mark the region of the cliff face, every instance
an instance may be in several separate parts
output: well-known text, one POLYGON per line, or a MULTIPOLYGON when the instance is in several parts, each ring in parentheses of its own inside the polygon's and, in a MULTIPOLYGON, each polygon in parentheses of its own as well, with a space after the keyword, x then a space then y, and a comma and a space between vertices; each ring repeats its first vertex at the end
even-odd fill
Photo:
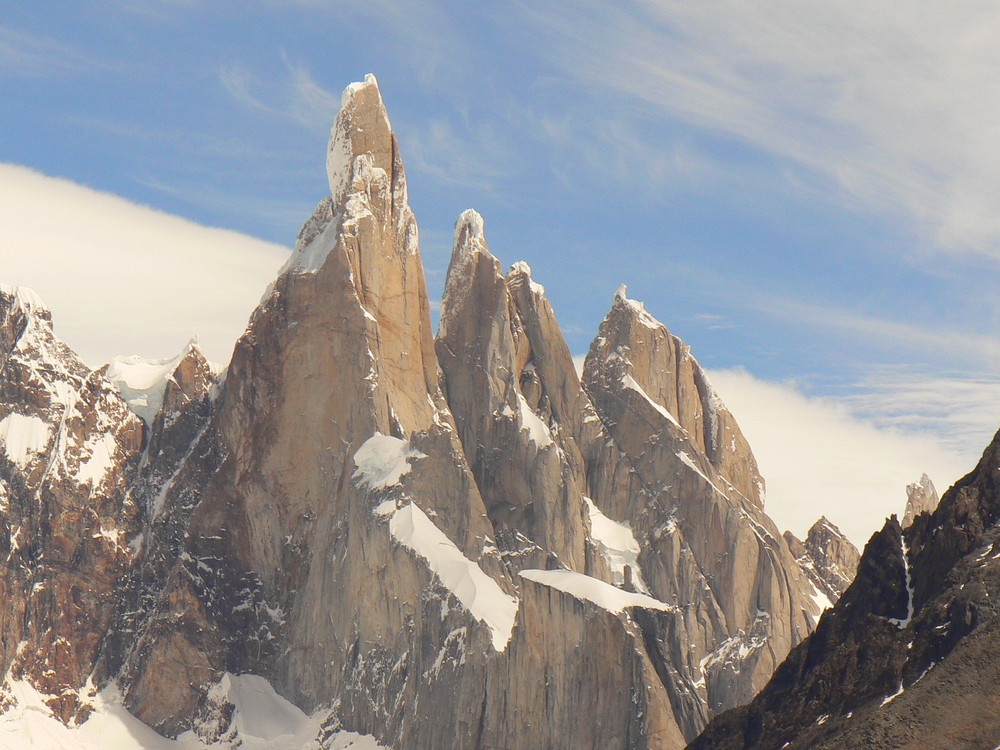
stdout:
MULTIPOLYGON (((108 472, 95 484, 68 483, 38 534, 74 564, 30 570, 44 586, 72 586, 81 574, 96 579, 66 640, 87 645, 78 670, 55 669, 67 686, 116 682, 130 711, 165 735, 192 730, 205 742, 234 742, 234 675, 260 676, 293 705, 314 716, 321 745, 342 729, 363 732, 392 747, 483 748, 582 747, 677 748, 694 738, 714 714, 750 699, 820 614, 811 585, 763 508, 763 482, 746 441, 686 346, 621 290, 601 326, 580 378, 544 290, 523 262, 504 273, 487 246, 482 217, 470 210, 459 218, 436 339, 399 150, 374 77, 347 88, 330 140, 327 163, 330 191, 301 230, 294 253, 255 311, 224 374, 210 366, 193 343, 176 359, 155 363, 120 358, 106 373, 89 373, 56 340, 3 364, 3 408, 51 426, 64 423, 69 401, 82 410, 73 446, 115 445, 108 472), (45 398, 20 387, 32 367, 59 382, 45 398), (99 557, 70 546, 81 534, 58 529, 91 517, 81 537, 102 545, 99 557)), ((39 439, 4 465, 4 523, 15 523, 46 506, 53 443, 39 439)), ((34 578, 8 561, 9 622, 23 621, 34 578)), ((32 670, 43 674, 45 644, 11 624, 5 654, 20 643, 32 670)), ((62 625, 60 588, 36 621, 62 625)), ((5 351, 13 350, 21 330, 12 322, 3 329, 5 351)), ((33 683, 48 695, 63 693, 40 678, 33 683)))
POLYGON ((1000 664, 995 647, 1000 621, 997 617, 1000 501, 1000 433, 987 448, 977 468, 945 493, 935 512, 920 514, 905 531, 893 515, 866 546, 855 581, 834 608, 825 613, 813 635, 794 649, 753 703, 718 717, 690 747, 694 748, 991 748, 1000 743, 1000 693, 994 676, 1000 664))
POLYGON ((688 347, 645 311, 641 303, 629 299, 621 288, 585 360, 583 384, 605 429, 631 468, 628 492, 615 491, 606 499, 608 514, 629 522, 642 548, 638 561, 651 591, 661 600, 677 604, 687 611, 686 658, 693 681, 706 681, 708 712, 716 712, 750 699, 789 650, 807 634, 819 610, 809 594, 810 589, 777 529, 761 508, 763 486, 755 462, 733 418, 718 399, 688 347))
MULTIPOLYGON (((393 736, 416 699, 417 687, 449 633, 467 628, 476 653, 490 653, 491 631, 458 605, 450 614, 446 598, 420 540, 407 547, 408 536, 433 529, 450 540, 450 554, 492 573, 476 579, 513 612, 512 585, 489 538, 492 533, 440 390, 414 219, 406 201, 405 176, 376 84, 373 79, 348 89, 330 143, 332 215, 314 217, 315 234, 301 243, 239 340, 213 415, 200 441, 214 447, 193 452, 194 468, 182 467, 185 478, 162 490, 166 502, 189 493, 198 497, 159 605, 126 663, 129 704, 139 717, 164 730, 177 731, 192 716, 222 669, 266 675, 280 692, 308 711, 339 700, 344 716, 393 736), (181 659, 196 677, 164 694, 163 686, 181 659), (433 600, 445 615, 425 618, 433 600)), ((508 634, 512 622, 494 624, 508 634)), ((474 664, 462 676, 474 679, 474 664)))

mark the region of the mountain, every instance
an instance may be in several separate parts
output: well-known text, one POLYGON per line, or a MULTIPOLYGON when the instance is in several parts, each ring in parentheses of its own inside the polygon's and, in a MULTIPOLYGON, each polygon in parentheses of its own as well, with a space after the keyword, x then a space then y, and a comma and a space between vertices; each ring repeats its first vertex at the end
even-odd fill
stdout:
POLYGON ((33 707, 43 700, 69 728, 90 717, 136 736, 135 719, 188 747, 344 747, 357 739, 396 748, 683 748, 714 715, 751 699, 820 617, 813 585, 764 510, 764 484, 747 442, 686 345, 619 288, 579 375, 544 290, 523 261, 505 272, 487 245, 483 218, 470 209, 459 216, 436 336, 400 152, 375 78, 348 86, 331 133, 326 164, 330 190, 300 231, 294 251, 254 312, 224 371, 208 363, 194 341, 176 358, 154 362, 127 356, 91 373, 53 334, 47 311, 25 292, 5 291, 1 373, 3 522, 10 532, 1 599, 7 716, 38 719, 33 707))
POLYGON ((824 516, 819 519, 809 530, 805 542, 801 541, 788 531, 784 531, 784 537, 792 553, 800 566, 816 590, 816 594, 824 609, 836 602, 854 579, 860 558, 858 550, 842 532, 824 516))
POLYGON ((814 634, 794 648, 768 684, 749 705, 729 711, 714 720, 690 748, 924 748, 993 748, 1000 745, 1000 690, 995 679, 1000 663, 995 646, 1000 627, 996 604, 1000 597, 1000 433, 996 435, 974 470, 948 490, 933 513, 920 513, 905 530, 893 515, 865 546, 855 581, 832 609, 825 612, 814 634))
POLYGON ((903 529, 909 528, 918 515, 925 512, 933 513, 939 502, 938 494, 933 483, 925 472, 918 481, 908 484, 906 488, 907 500, 903 519, 901 525, 903 529))
POLYGON ((118 581, 132 566, 141 510, 129 490, 138 470, 143 433, 142 421, 130 411, 113 386, 98 372, 92 372, 54 335, 51 314, 38 297, 26 289, 0 286, 0 589, 0 665, 11 680, 29 682, 45 696, 45 705, 63 722, 86 720, 93 669, 114 614, 118 581))

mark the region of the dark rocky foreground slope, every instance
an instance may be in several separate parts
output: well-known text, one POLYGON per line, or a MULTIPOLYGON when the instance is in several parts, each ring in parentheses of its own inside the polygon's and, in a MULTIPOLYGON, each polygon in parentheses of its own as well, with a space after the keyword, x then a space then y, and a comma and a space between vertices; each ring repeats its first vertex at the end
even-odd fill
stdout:
POLYGON ((1000 617, 1000 442, 999 432, 975 469, 944 494, 935 512, 918 514, 904 530, 894 516, 868 541, 854 582, 834 608, 824 614, 815 632, 793 650, 753 703, 718 716, 690 748, 721 750, 732 748, 878 748, 991 750, 1000 744, 1000 654, 1000 617))
POLYGON ((402 748, 680 748, 697 735, 713 715, 751 699, 819 617, 815 590, 763 508, 763 483, 748 444, 686 345, 619 289, 578 376, 545 292, 522 262, 505 272, 486 244, 482 217, 470 210, 459 217, 437 337, 431 331, 430 310, 400 152, 374 79, 348 87, 328 147, 329 192, 300 232, 295 251, 256 309, 225 373, 211 369, 194 344, 147 383, 131 376, 150 365, 123 360, 92 373, 54 337, 45 307, 13 289, 0 293, 0 426, 6 452, 0 457, 0 515, 8 542, 0 569, 1 665, 8 670, 7 709, 17 702, 13 683, 28 682, 64 722, 84 721, 100 690, 114 688, 132 713, 160 732, 235 746, 240 740, 233 675, 256 675, 317 722, 310 740, 329 746, 342 729, 373 735, 384 745, 402 748))

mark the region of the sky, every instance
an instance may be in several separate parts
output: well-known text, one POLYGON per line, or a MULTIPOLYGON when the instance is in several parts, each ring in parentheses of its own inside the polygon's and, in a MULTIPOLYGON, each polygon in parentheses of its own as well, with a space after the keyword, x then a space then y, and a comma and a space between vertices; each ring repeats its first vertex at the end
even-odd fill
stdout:
POLYGON ((584 354, 619 282, 691 346, 750 438, 768 482, 768 508, 780 526, 800 535, 823 512, 861 545, 889 512, 902 512, 905 485, 926 470, 942 490, 972 466, 1000 423, 1000 103, 995 95, 1000 7, 981 1, 870 0, 862 5, 795 0, 748 3, 736 0, 510 3, 169 0, 110 0, 84 4, 13 0, 0 19, 0 281, 33 286, 52 307, 58 332, 92 365, 120 353, 170 357, 193 335, 221 363, 325 187, 324 147, 344 86, 375 72, 403 152, 432 299, 441 295, 455 217, 470 206, 484 214, 491 249, 505 263, 526 259, 547 290, 574 353, 584 354))

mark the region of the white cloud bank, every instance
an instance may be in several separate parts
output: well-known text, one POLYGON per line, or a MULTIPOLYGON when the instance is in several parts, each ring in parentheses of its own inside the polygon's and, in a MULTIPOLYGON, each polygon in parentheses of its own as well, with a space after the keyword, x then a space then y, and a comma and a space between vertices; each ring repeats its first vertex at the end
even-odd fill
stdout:
POLYGON ((871 393, 858 400, 808 397, 793 385, 759 380, 742 369, 710 371, 711 381, 737 419, 754 452, 767 485, 766 510, 781 530, 788 529, 801 537, 820 515, 826 515, 860 548, 892 512, 901 518, 905 507, 905 486, 927 472, 941 494, 956 480, 972 469, 999 423, 985 408, 971 421, 967 411, 956 411, 952 422, 949 404, 959 405, 972 399, 981 404, 997 403, 998 383, 988 383, 970 396, 970 388, 955 388, 955 382, 944 378, 929 378, 919 388, 913 380, 894 397, 886 386, 882 394, 871 393), (923 422, 915 417, 893 425, 892 414, 906 402, 915 411, 921 403, 912 399, 918 392, 933 398, 942 418, 923 422), (866 417, 858 416, 857 409, 864 408, 866 417))
POLYGON ((24 167, 0 163, 0 281, 34 288, 51 309, 57 333, 91 366, 121 354, 139 354, 151 357, 168 357, 178 352, 189 338, 196 335, 208 357, 225 364, 259 297, 287 257, 289 249, 232 231, 210 228, 66 180, 49 177, 24 167))

